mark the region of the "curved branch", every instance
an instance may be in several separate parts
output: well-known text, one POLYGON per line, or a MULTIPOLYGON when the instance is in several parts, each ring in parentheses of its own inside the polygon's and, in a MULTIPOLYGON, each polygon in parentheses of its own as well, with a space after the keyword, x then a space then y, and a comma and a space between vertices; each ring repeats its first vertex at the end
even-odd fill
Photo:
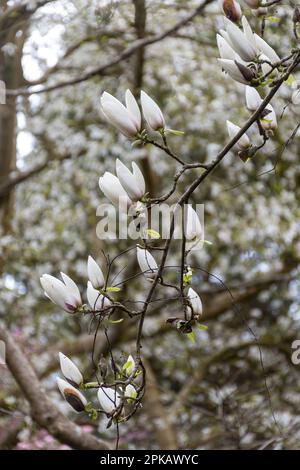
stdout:
POLYGON ((173 26, 164 32, 152 37, 135 41, 135 42, 112 60, 80 76, 46 87, 36 90, 27 89, 25 88, 13 90, 9 89, 6 92, 7 95, 20 96, 26 96, 34 94, 39 94, 63 88, 70 85, 74 85, 88 80, 98 75, 103 75, 107 70, 132 56, 137 50, 161 41, 167 37, 173 34, 183 27, 195 18, 212 0, 204 0, 194 11, 183 19, 179 21, 173 26))
POLYGON ((61 442, 66 444, 75 449, 82 450, 87 450, 102 449, 109 450, 110 447, 108 443, 90 434, 85 433, 76 425, 60 412, 49 399, 42 387, 31 365, 14 339, 4 326, 0 323, 0 339, 5 342, 6 348, 6 357, 8 367, 29 403, 31 408, 31 415, 35 422, 40 426, 47 429, 49 433, 61 442))

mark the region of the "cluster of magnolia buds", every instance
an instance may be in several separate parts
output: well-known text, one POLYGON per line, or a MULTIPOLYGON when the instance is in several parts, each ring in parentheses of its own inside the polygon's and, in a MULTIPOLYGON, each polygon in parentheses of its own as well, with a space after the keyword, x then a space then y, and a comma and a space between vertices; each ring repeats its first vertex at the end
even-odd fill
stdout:
POLYGON ((100 188, 106 197, 115 205, 123 203, 125 207, 131 207, 133 203, 135 203, 141 200, 145 194, 145 181, 142 173, 138 166, 135 162, 132 162, 132 173, 118 158, 116 161, 116 176, 109 172, 105 172, 104 175, 99 178, 99 184, 100 188))
MULTIPOLYGON (((137 102, 131 91, 127 90, 125 94, 125 106, 117 99, 107 92, 104 92, 101 97, 101 104, 102 110, 107 120, 123 134, 130 139, 135 139, 139 138, 143 128, 142 125, 142 115, 137 102)), ((159 107, 154 100, 147 95, 144 91, 141 91, 140 97, 143 116, 147 124, 152 130, 162 132, 165 128, 165 121, 162 113, 159 107)))
MULTIPOLYGON (((123 391, 121 387, 109 387, 102 383, 85 383, 82 374, 76 365, 66 356, 60 352, 59 357, 61 371, 64 379, 57 377, 57 385, 63 397, 72 408, 77 412, 86 412, 94 416, 97 411, 103 412, 109 417, 113 417, 116 411, 122 407, 124 403, 131 404, 134 402, 137 396, 137 389, 130 382, 125 386, 123 391), (84 391, 89 389, 98 389, 97 396, 100 406, 99 410, 91 403, 89 403, 84 395, 80 390, 84 391)), ((121 369, 120 378, 127 378, 133 375, 138 376, 136 364, 131 354, 121 369)))
MULTIPOLYGON (((84 307, 79 289, 75 282, 70 277, 63 273, 61 273, 62 281, 49 274, 45 274, 39 279, 44 290, 45 295, 55 304, 59 306, 68 313, 76 313, 84 310, 84 307)), ((105 294, 105 281, 103 273, 100 267, 94 259, 89 255, 87 265, 87 272, 88 276, 87 289, 86 293, 89 306, 94 311, 102 310, 105 309, 109 311, 112 304, 110 300, 105 294)))
POLYGON ((254 32, 245 16, 242 16, 241 21, 242 25, 242 29, 224 17, 225 25, 225 29, 221 29, 217 37, 217 41, 220 57, 218 60, 224 71, 233 79, 243 84, 257 86, 264 82, 266 78, 276 74, 276 64, 280 64, 280 58, 271 46, 267 42, 254 32))
MULTIPOLYGON (((217 43, 220 55, 218 60, 222 67, 223 71, 236 81, 245 85, 246 108, 252 113, 256 111, 262 103, 262 99, 255 87, 265 83, 266 79, 276 76, 278 72, 277 65, 280 64, 280 58, 271 46, 267 42, 254 32, 245 16, 242 16, 241 9, 237 1, 221 1, 223 10, 227 18, 224 19, 225 23, 225 29, 221 29, 217 36, 217 43), (239 22, 241 19, 242 29, 232 22, 239 22)), ((277 121, 275 111, 271 104, 268 104, 258 120, 260 133, 267 137, 269 137, 277 127, 277 121)), ((251 143, 248 136, 245 132, 236 144, 239 151, 239 155, 245 162, 250 155, 251 143)), ((241 128, 227 119, 227 128, 230 138, 234 138, 241 128)), ((252 8, 258 8, 261 2, 249 1, 245 2, 252 8)))

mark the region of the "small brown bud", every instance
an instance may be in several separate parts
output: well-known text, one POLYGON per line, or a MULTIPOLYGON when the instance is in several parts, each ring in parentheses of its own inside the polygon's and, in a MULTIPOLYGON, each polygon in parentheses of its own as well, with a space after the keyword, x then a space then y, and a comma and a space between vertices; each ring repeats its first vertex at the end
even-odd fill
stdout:
POLYGON ((300 7, 298 6, 296 6, 293 13, 293 21, 295 24, 300 22, 300 7))
POLYGON ((222 6, 225 16, 233 22, 237 22, 241 19, 242 13, 241 8, 239 4, 236 0, 223 0, 222 2, 222 6))

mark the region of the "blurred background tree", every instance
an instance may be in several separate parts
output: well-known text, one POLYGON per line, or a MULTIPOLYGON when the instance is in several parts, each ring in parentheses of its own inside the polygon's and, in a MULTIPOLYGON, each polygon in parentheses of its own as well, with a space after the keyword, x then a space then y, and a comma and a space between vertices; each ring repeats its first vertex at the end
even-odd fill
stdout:
MULTIPOLYGON (((160 104, 170 128, 184 130, 184 137, 171 137, 171 144, 186 161, 205 161, 214 157, 227 140, 226 118, 242 126, 249 115, 245 107, 244 87, 228 79, 217 64, 216 32, 222 25, 222 14, 216 1, 101 0, 15 1, 0 0, 0 78, 9 90, 5 106, 0 104, 0 200, 1 222, 0 259, 0 315, 16 342, 26 353, 53 402, 81 426, 83 432, 113 441, 116 428, 105 429, 106 421, 90 422, 72 412, 60 398, 54 381, 59 367, 57 353, 61 351, 74 359, 88 378, 92 373, 90 364, 93 336, 88 334, 88 320, 67 315, 45 299, 38 280, 43 273, 67 272, 84 291, 86 279, 86 260, 89 253, 103 265, 102 249, 111 256, 128 247, 129 241, 101 241, 96 237, 97 207, 104 199, 98 188, 98 179, 104 170, 112 171, 117 157, 126 163, 134 159, 142 167, 150 196, 164 194, 177 165, 153 147, 132 148, 130 143, 106 123, 100 111, 100 95, 105 90, 121 99, 127 87, 138 97, 141 87, 160 104)), ((299 105, 289 102, 294 88, 286 83, 272 103, 277 112, 279 127, 274 136, 254 159, 244 164, 233 150, 211 178, 194 193, 192 202, 205 204, 205 238, 213 243, 194 256, 196 286, 204 302, 203 321, 209 329, 198 333, 195 344, 166 325, 165 320, 181 308, 176 302, 156 302, 146 318, 143 354, 146 361, 148 382, 143 409, 120 428, 120 448, 198 448, 203 449, 296 448, 299 437, 298 399, 299 391, 298 368, 291 363, 291 345, 299 330, 299 285, 298 274, 300 258, 299 207, 299 147, 296 127, 300 121, 299 105)), ((5 367, 0 365, 0 448, 65 448, 69 445, 59 433, 43 429, 32 408, 5 367)), ((264 36, 282 58, 298 43, 292 32, 292 7, 278 4, 270 8, 266 17, 264 36)), ((127 320, 110 327, 110 339, 120 359, 133 352, 137 323, 127 320)), ((138 278, 130 287, 130 299, 137 300, 143 296, 145 283, 138 278)), ((262 19, 243 5, 252 27, 261 32, 262 19)), ((133 253, 127 256, 125 276, 138 270, 133 253)), ((97 355, 106 354, 106 343, 100 335, 96 347, 97 355)), ((179 191, 192 181, 192 173, 177 186, 179 191)), ((252 127, 248 135, 257 141, 257 131, 252 127)))

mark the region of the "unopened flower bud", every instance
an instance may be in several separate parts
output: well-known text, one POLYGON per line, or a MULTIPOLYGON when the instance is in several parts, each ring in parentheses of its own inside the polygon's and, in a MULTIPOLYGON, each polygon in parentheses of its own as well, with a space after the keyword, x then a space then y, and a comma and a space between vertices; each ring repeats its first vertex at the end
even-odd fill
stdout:
POLYGON ((66 356, 63 353, 59 352, 60 367, 63 374, 66 379, 72 384, 79 386, 83 381, 83 377, 77 366, 66 356))
POLYGON ((98 391, 98 398, 101 408, 109 415, 111 415, 120 404, 120 396, 116 391, 115 389, 106 387, 100 387, 98 391))
POLYGON ((234 22, 238 22, 242 16, 242 12, 241 8, 239 4, 236 0, 221 0, 220 3, 224 13, 226 17, 230 20, 234 22))
POLYGON ((80 392, 74 387, 64 380, 58 377, 56 380, 57 380, 57 384, 60 391, 62 395, 68 403, 75 411, 80 412, 84 411, 87 404, 87 400, 86 399, 81 392, 80 392))

